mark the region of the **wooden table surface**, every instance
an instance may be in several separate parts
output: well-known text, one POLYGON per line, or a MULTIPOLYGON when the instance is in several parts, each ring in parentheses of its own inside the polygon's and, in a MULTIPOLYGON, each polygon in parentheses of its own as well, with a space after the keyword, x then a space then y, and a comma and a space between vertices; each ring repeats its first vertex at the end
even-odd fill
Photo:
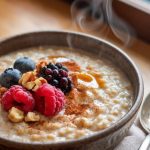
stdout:
MULTIPOLYGON (((81 31, 80 29, 76 27, 72 20, 70 10, 70 4, 60 0, 41 0, 0 0, 0 39, 1 39, 18 34, 27 32, 45 30, 64 30, 81 31)), ((96 32, 91 32, 83 31, 96 36, 97 36, 101 38, 104 38, 118 46, 128 53, 129 55, 135 62, 140 69, 143 76, 145 87, 145 94, 146 96, 149 91, 150 93, 150 87, 149 89, 150 83, 150 44, 144 42, 138 39, 134 38, 134 42, 131 46, 127 48, 123 46, 112 33, 113 32, 109 31, 106 36, 105 33, 101 33, 97 30, 96 32)))

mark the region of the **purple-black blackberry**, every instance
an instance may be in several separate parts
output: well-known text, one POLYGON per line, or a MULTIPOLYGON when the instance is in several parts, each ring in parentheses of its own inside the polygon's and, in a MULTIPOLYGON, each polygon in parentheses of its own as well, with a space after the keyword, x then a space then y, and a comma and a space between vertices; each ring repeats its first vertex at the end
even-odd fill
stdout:
POLYGON ((72 82, 70 78, 68 76, 68 69, 65 67, 60 63, 52 64, 54 63, 49 63, 48 65, 43 67, 44 68, 41 68, 40 72, 40 76, 46 79, 48 83, 58 88, 59 88, 65 93, 69 92, 72 88, 72 82))

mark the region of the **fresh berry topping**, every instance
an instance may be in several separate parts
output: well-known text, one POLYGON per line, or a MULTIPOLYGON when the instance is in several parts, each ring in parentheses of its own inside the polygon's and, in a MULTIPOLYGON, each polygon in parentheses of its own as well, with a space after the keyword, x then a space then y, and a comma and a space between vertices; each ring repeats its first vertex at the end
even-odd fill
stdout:
POLYGON ((66 77, 62 77, 60 81, 60 85, 63 87, 66 87, 68 84, 68 79, 66 77))
POLYGON ((45 72, 47 68, 45 65, 41 70, 42 73, 46 73, 45 72))
POLYGON ((55 78, 59 77, 59 73, 58 69, 54 69, 53 72, 53 74, 54 78, 55 78))
POLYGON ((59 81, 55 79, 53 79, 52 84, 54 86, 58 87, 59 85, 59 81))
POLYGON ((36 107, 35 105, 36 110, 40 112, 46 116, 53 116, 62 110, 63 107, 65 103, 65 98, 64 93, 60 90, 46 83, 42 85, 35 91, 34 95, 36 102, 36 107))
POLYGON ((64 66, 63 65, 62 69, 68 72, 68 69, 64 66))
POLYGON ((59 68, 55 65, 51 63, 50 62, 47 66, 47 68, 51 68, 52 70, 57 69, 59 68))
POLYGON ((60 68, 59 73, 62 77, 68 77, 68 75, 67 71, 66 71, 62 69, 61 70, 60 68))
POLYGON ((46 80, 49 82, 53 81, 52 80, 52 75, 48 75, 47 77, 46 75, 46 80))
POLYGON ((61 63, 57 63, 55 64, 58 68, 62 68, 62 64, 61 63))
POLYGON ((46 75, 52 75, 53 73, 54 72, 50 69, 46 69, 45 72, 46 75))
POLYGON ((5 93, 2 97, 1 101, 3 108, 7 111, 9 110, 13 107, 15 107, 25 112, 26 113, 32 111, 34 109, 35 101, 31 93, 25 89, 21 86, 17 85, 12 86, 6 93, 5 91, 5 93))
POLYGON ((21 72, 19 70, 11 68, 9 68, 5 70, 0 76, 0 82, 1 86, 8 88, 13 85, 19 84, 18 83, 18 82, 21 77, 21 72))
POLYGON ((68 71, 64 66, 63 67, 61 63, 57 63, 55 64, 49 63, 48 65, 43 67, 42 69, 41 67, 40 76, 44 78, 48 81, 48 83, 56 87, 61 89, 64 93, 66 93, 70 91, 72 87, 72 83, 70 78, 68 76, 68 71))
POLYGON ((23 73, 30 71, 33 71, 35 68, 35 62, 31 59, 27 57, 20 57, 22 58, 18 58, 14 63, 14 68, 19 70, 23 73))

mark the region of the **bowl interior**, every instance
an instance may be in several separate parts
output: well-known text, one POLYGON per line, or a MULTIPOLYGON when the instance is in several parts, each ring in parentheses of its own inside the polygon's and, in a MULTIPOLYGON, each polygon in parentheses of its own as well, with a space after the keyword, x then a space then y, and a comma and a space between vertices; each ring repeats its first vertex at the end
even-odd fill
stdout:
MULTIPOLYGON (((19 50, 32 47, 41 46, 51 46, 70 47, 78 50, 79 49, 90 52, 90 53, 94 54, 99 58, 103 57, 109 60, 121 69, 126 75, 132 84, 133 85, 134 95, 134 100, 133 105, 130 111, 119 121, 111 127, 103 131, 99 132, 95 135, 95 138, 102 137, 110 133, 110 131, 116 130, 122 126, 129 120, 132 118, 132 117, 137 111, 141 103, 141 101, 143 94, 143 86, 141 77, 133 62, 128 58, 128 56, 121 51, 116 47, 108 42, 101 39, 98 39, 87 35, 75 33, 67 32, 58 32, 52 31, 54 32, 38 32, 21 35, 5 40, 0 43, 0 55, 3 55, 13 51, 19 50)), ((86 139, 89 140, 89 138, 86 139)))

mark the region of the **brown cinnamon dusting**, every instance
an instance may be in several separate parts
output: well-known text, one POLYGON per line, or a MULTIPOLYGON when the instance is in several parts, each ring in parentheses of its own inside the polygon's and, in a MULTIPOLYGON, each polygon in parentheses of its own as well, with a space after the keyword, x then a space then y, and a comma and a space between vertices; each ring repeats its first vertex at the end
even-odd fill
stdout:
POLYGON ((65 114, 69 115, 76 114, 74 115, 79 115, 85 112, 86 109, 89 108, 89 104, 80 104, 77 102, 79 97, 79 96, 84 97, 85 95, 84 91, 80 91, 75 88, 74 87, 67 97, 66 105, 65 114))
POLYGON ((37 72, 39 72, 41 68, 47 65, 49 61, 55 62, 55 63, 60 61, 56 60, 60 58, 66 58, 65 60, 65 61, 60 62, 61 64, 68 68, 68 70, 76 72, 76 71, 80 71, 81 69, 79 65, 74 61, 70 59, 68 59, 66 57, 62 56, 47 56, 49 57, 41 58, 40 60, 36 66, 37 72))
POLYGON ((83 104, 80 103, 80 99, 84 98, 83 99, 86 97, 86 92, 85 90, 81 90, 76 88, 73 88, 69 94, 66 98, 67 98, 65 112, 65 114, 69 115, 76 114, 74 115, 79 115, 81 114, 85 116, 89 116, 91 114, 87 114, 89 113, 85 111, 88 109, 91 109, 93 112, 93 116, 94 114, 98 114, 102 113, 102 109, 98 106, 94 105, 96 104, 90 103, 85 104, 81 103, 83 104))
POLYGON ((86 97, 86 91, 84 89, 80 89, 74 88, 70 91, 69 95, 67 95, 67 99, 71 100, 77 103, 78 101, 79 103, 81 98, 82 99, 86 97))
POLYGON ((76 73, 71 73, 70 76, 72 80, 74 86, 77 87, 78 86, 77 77, 76 73))
POLYGON ((65 56, 61 55, 55 56, 57 55, 53 56, 49 56, 46 58, 50 59, 61 58, 65 58, 65 56))
POLYGON ((84 113, 84 112, 89 106, 89 104, 77 104, 74 102, 67 100, 70 102, 67 102, 67 106, 65 112, 65 114, 70 115, 74 114, 79 115, 83 113, 84 113))
POLYGON ((30 122, 28 123, 29 127, 29 128, 33 128, 37 129, 41 127, 41 125, 42 127, 45 122, 46 121, 40 121, 38 122, 30 122))
POLYGON ((81 69, 79 65, 75 62, 73 60, 69 60, 71 61, 62 62, 62 65, 66 66, 68 69, 68 70, 76 72, 76 71, 80 71, 81 69))

